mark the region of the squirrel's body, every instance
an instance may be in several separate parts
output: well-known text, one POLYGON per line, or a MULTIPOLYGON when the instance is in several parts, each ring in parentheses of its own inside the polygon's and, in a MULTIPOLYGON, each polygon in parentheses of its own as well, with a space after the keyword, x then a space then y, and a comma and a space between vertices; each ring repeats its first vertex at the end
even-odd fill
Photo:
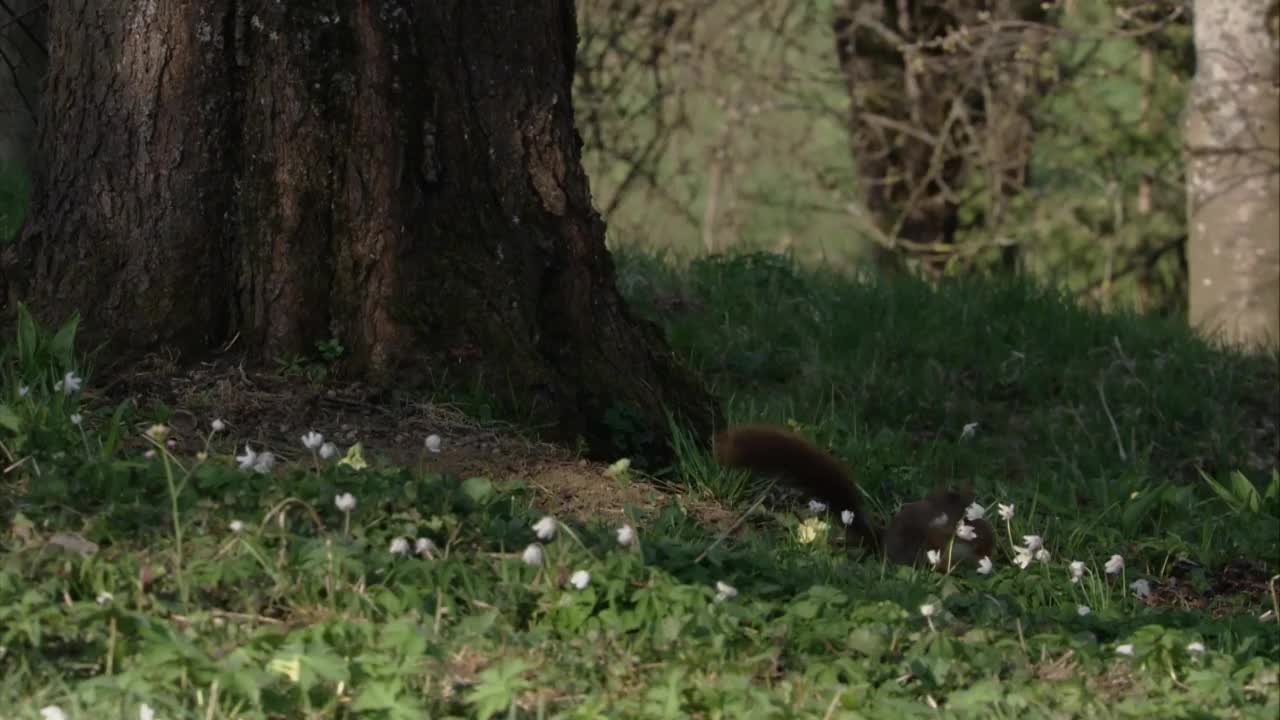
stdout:
POLYGON ((922 560, 929 550, 938 550, 946 558, 950 544, 951 565, 975 563, 981 558, 990 556, 994 545, 994 531, 985 519, 965 520, 973 529, 977 537, 968 541, 956 537, 952 545, 957 525, 965 516, 965 510, 975 499, 974 493, 944 489, 935 491, 924 499, 904 504, 886 530, 884 543, 887 557, 894 562, 909 564, 922 560))
POLYGON ((874 551, 882 551, 890 561, 909 564, 924 558, 928 550, 937 550, 954 565, 973 562, 990 555, 994 545, 994 531, 984 519, 967 521, 977 535, 971 541, 954 537, 957 523, 964 518, 966 507, 975 500, 973 493, 946 489, 938 490, 921 500, 904 505, 883 533, 866 516, 856 483, 845 467, 827 453, 798 435, 779 427, 764 425, 748 425, 729 428, 715 436, 714 452, 717 462, 727 467, 743 468, 778 476, 789 485, 802 490, 825 503, 836 514, 849 509, 855 514, 848 528, 849 538, 874 551))

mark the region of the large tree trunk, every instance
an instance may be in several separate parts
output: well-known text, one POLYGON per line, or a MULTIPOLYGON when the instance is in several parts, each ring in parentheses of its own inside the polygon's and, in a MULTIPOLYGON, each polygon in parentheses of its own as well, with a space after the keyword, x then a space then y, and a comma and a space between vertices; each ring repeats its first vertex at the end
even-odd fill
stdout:
POLYGON ((21 299, 50 320, 80 309, 86 343, 106 342, 103 358, 131 358, 163 346, 197 358, 233 338, 258 361, 314 350, 316 342, 335 337, 347 348, 350 372, 380 382, 441 387, 449 381, 478 382, 509 412, 548 426, 553 439, 584 438, 597 453, 614 452, 618 439, 601 420, 609 411, 665 438, 667 411, 706 431, 718 415, 698 381, 674 360, 657 328, 630 315, 616 289, 614 269, 580 162, 571 99, 576 33, 572 0, 387 0, 383 2, 67 0, 53 4, 50 24, 52 63, 40 139, 48 170, 36 176, 28 225, 4 264, 10 306, 21 299))
POLYGON ((1189 230, 1188 254, 1190 322, 1206 333, 1243 346, 1280 342, 1280 85, 1280 62, 1276 19, 1280 11, 1277 0, 1195 0, 1194 29, 1197 64, 1184 130, 1187 161, 1189 230))

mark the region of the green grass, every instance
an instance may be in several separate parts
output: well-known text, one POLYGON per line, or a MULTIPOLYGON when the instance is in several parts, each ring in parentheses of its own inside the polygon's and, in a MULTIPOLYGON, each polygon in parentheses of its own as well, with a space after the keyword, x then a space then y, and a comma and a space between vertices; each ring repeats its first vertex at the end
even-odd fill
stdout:
MULTIPOLYGON (((1277 358, 1222 353, 1161 320, 1085 313, 1022 284, 862 285, 763 255, 706 260, 678 270, 641 255, 620 258, 621 283, 641 311, 662 319, 675 345, 727 399, 733 419, 792 421, 854 467, 874 505, 886 511, 937 483, 973 481, 993 518, 997 501, 1017 506, 991 576, 937 573, 852 560, 829 542, 802 543, 797 529, 808 514, 770 503, 723 543, 682 504, 632 512, 640 547, 619 547, 612 523, 568 517, 537 568, 520 561, 539 516, 529 490, 496 478, 460 478, 383 464, 367 449, 368 467, 312 458, 278 465, 269 477, 237 469, 243 438, 208 433, 211 417, 198 420, 207 457, 169 453, 141 438, 153 418, 85 401, 54 387, 77 362, 69 350, 74 325, 57 334, 28 326, 7 349, 0 392, 0 434, 6 467, 0 510, 8 525, 0 558, 0 708, 5 717, 37 717, 39 708, 57 704, 72 718, 133 718, 144 701, 162 718, 677 717, 734 718, 987 717, 1275 717, 1279 705, 1280 623, 1260 617, 1277 601, 1264 582, 1280 570, 1280 481, 1275 480, 1277 358), (1053 557, 1022 571, 1009 563, 1009 545, 1026 534, 1041 534, 1053 557), (431 539, 439 550, 432 559, 389 552, 395 537, 431 539), (1138 578, 1151 581, 1154 597, 1141 602, 1128 587, 1138 578), (1124 573, 1108 576, 1102 566, 1113 553, 1125 557, 1124 573), (343 491, 359 499, 350 516, 334 506, 343 491), (1070 560, 1089 564, 1082 583, 1070 582, 1070 560), (583 591, 568 582, 579 568, 592 574, 583 591), (717 601, 717 581, 736 587, 737 595, 717 601), (97 545, 81 555, 77 536, 97 545)), ((745 510, 759 486, 714 470, 697 446, 687 443, 669 476, 745 510)))
POLYGON ((641 311, 653 314, 658 299, 682 297, 695 309, 674 312, 665 322, 673 344, 701 370, 728 405, 733 421, 795 422, 848 461, 871 498, 887 503, 916 498, 936 484, 971 481, 989 498, 1013 498, 1022 509, 1057 508, 1046 520, 1055 523, 1086 523, 1098 539, 1114 545, 1138 537, 1151 552, 1188 553, 1204 563, 1239 553, 1280 557, 1280 535, 1261 534, 1274 526, 1242 524, 1229 507, 1215 504, 1202 472, 1223 483, 1238 470, 1265 487, 1275 466, 1280 439, 1274 418, 1280 417, 1280 365, 1275 354, 1246 356, 1217 351, 1176 322, 1083 311, 1052 293, 1017 283, 990 281, 953 282, 938 290, 912 280, 889 284, 855 283, 838 274, 802 270, 776 255, 748 255, 695 261, 685 273, 673 273, 646 256, 629 256, 622 279, 641 311), (979 423, 971 439, 961 438, 965 425, 979 423))

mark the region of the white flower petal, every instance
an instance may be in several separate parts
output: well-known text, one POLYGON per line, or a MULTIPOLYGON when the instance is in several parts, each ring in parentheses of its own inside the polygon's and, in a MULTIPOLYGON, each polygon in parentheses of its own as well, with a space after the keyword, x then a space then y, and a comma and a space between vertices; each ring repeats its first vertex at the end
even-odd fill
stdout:
POLYGON ((628 524, 625 524, 617 529, 617 542, 623 546, 629 546, 633 544, 636 538, 636 533, 633 527, 628 524))
POLYGON ((270 472, 275 462, 275 457, 273 453, 264 451, 258 454, 253 465, 253 470, 260 474, 266 474, 270 472))
POLYGON ((64 394, 69 395, 81 389, 83 379, 76 375, 72 370, 65 374, 61 384, 64 394))
POLYGON ((257 453, 246 443, 244 455, 235 456, 241 470, 249 470, 253 468, 257 461, 257 453))
POLYGON ((335 497, 335 506, 344 513, 348 513, 354 510, 357 504, 356 498, 351 493, 343 493, 335 497))
POLYGON ((426 437, 424 443, 426 449, 432 453, 438 453, 441 451, 442 443, 442 438, 437 434, 431 434, 426 437))
POLYGON ((727 599, 732 599, 738 595, 738 590, 734 587, 722 581, 717 581, 715 585, 717 590, 716 599, 717 602, 721 602, 727 599))
POLYGON ((1143 578, 1139 578, 1131 583, 1130 587, 1138 598, 1145 598, 1151 595, 1151 587, 1149 581, 1143 578))
POLYGON ((556 533, 557 522, 554 517, 548 515, 542 517, 538 522, 534 524, 533 529, 538 539, 545 541, 552 539, 556 533))
POLYGON ((521 558, 524 563, 530 565, 538 565, 542 564, 543 558, 543 554, 542 547, 535 543, 527 546, 523 552, 521 558))
POLYGON ((1124 560, 1119 554, 1113 554, 1106 563, 1104 567, 1106 574, 1118 574, 1124 569, 1124 560))

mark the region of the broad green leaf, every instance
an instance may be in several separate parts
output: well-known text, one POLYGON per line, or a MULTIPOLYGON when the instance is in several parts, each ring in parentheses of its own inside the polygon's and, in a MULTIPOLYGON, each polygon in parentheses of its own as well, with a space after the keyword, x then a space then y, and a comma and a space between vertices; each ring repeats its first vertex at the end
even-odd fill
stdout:
POLYGON ((19 363, 24 371, 32 371, 35 359, 35 353, 39 334, 37 325, 27 306, 23 303, 19 303, 17 310, 18 319, 17 326, 17 347, 19 363))
POLYGON ((22 420, 8 404, 0 404, 0 427, 6 428, 16 434, 21 433, 23 428, 23 424, 22 420))
POLYGON ((486 477, 471 477, 464 481, 461 486, 462 491, 469 499, 478 504, 482 504, 492 497, 494 493, 494 486, 491 480, 486 477))
POLYGON ((50 352, 62 368, 73 368, 74 352, 74 343, 80 319, 76 312, 58 331, 52 339, 49 346, 50 352))
POLYGON ((1244 474, 1237 470, 1232 472, 1230 476, 1232 484, 1233 493, 1240 503, 1250 511, 1256 513, 1261 508, 1261 499, 1254 485, 1244 474))

